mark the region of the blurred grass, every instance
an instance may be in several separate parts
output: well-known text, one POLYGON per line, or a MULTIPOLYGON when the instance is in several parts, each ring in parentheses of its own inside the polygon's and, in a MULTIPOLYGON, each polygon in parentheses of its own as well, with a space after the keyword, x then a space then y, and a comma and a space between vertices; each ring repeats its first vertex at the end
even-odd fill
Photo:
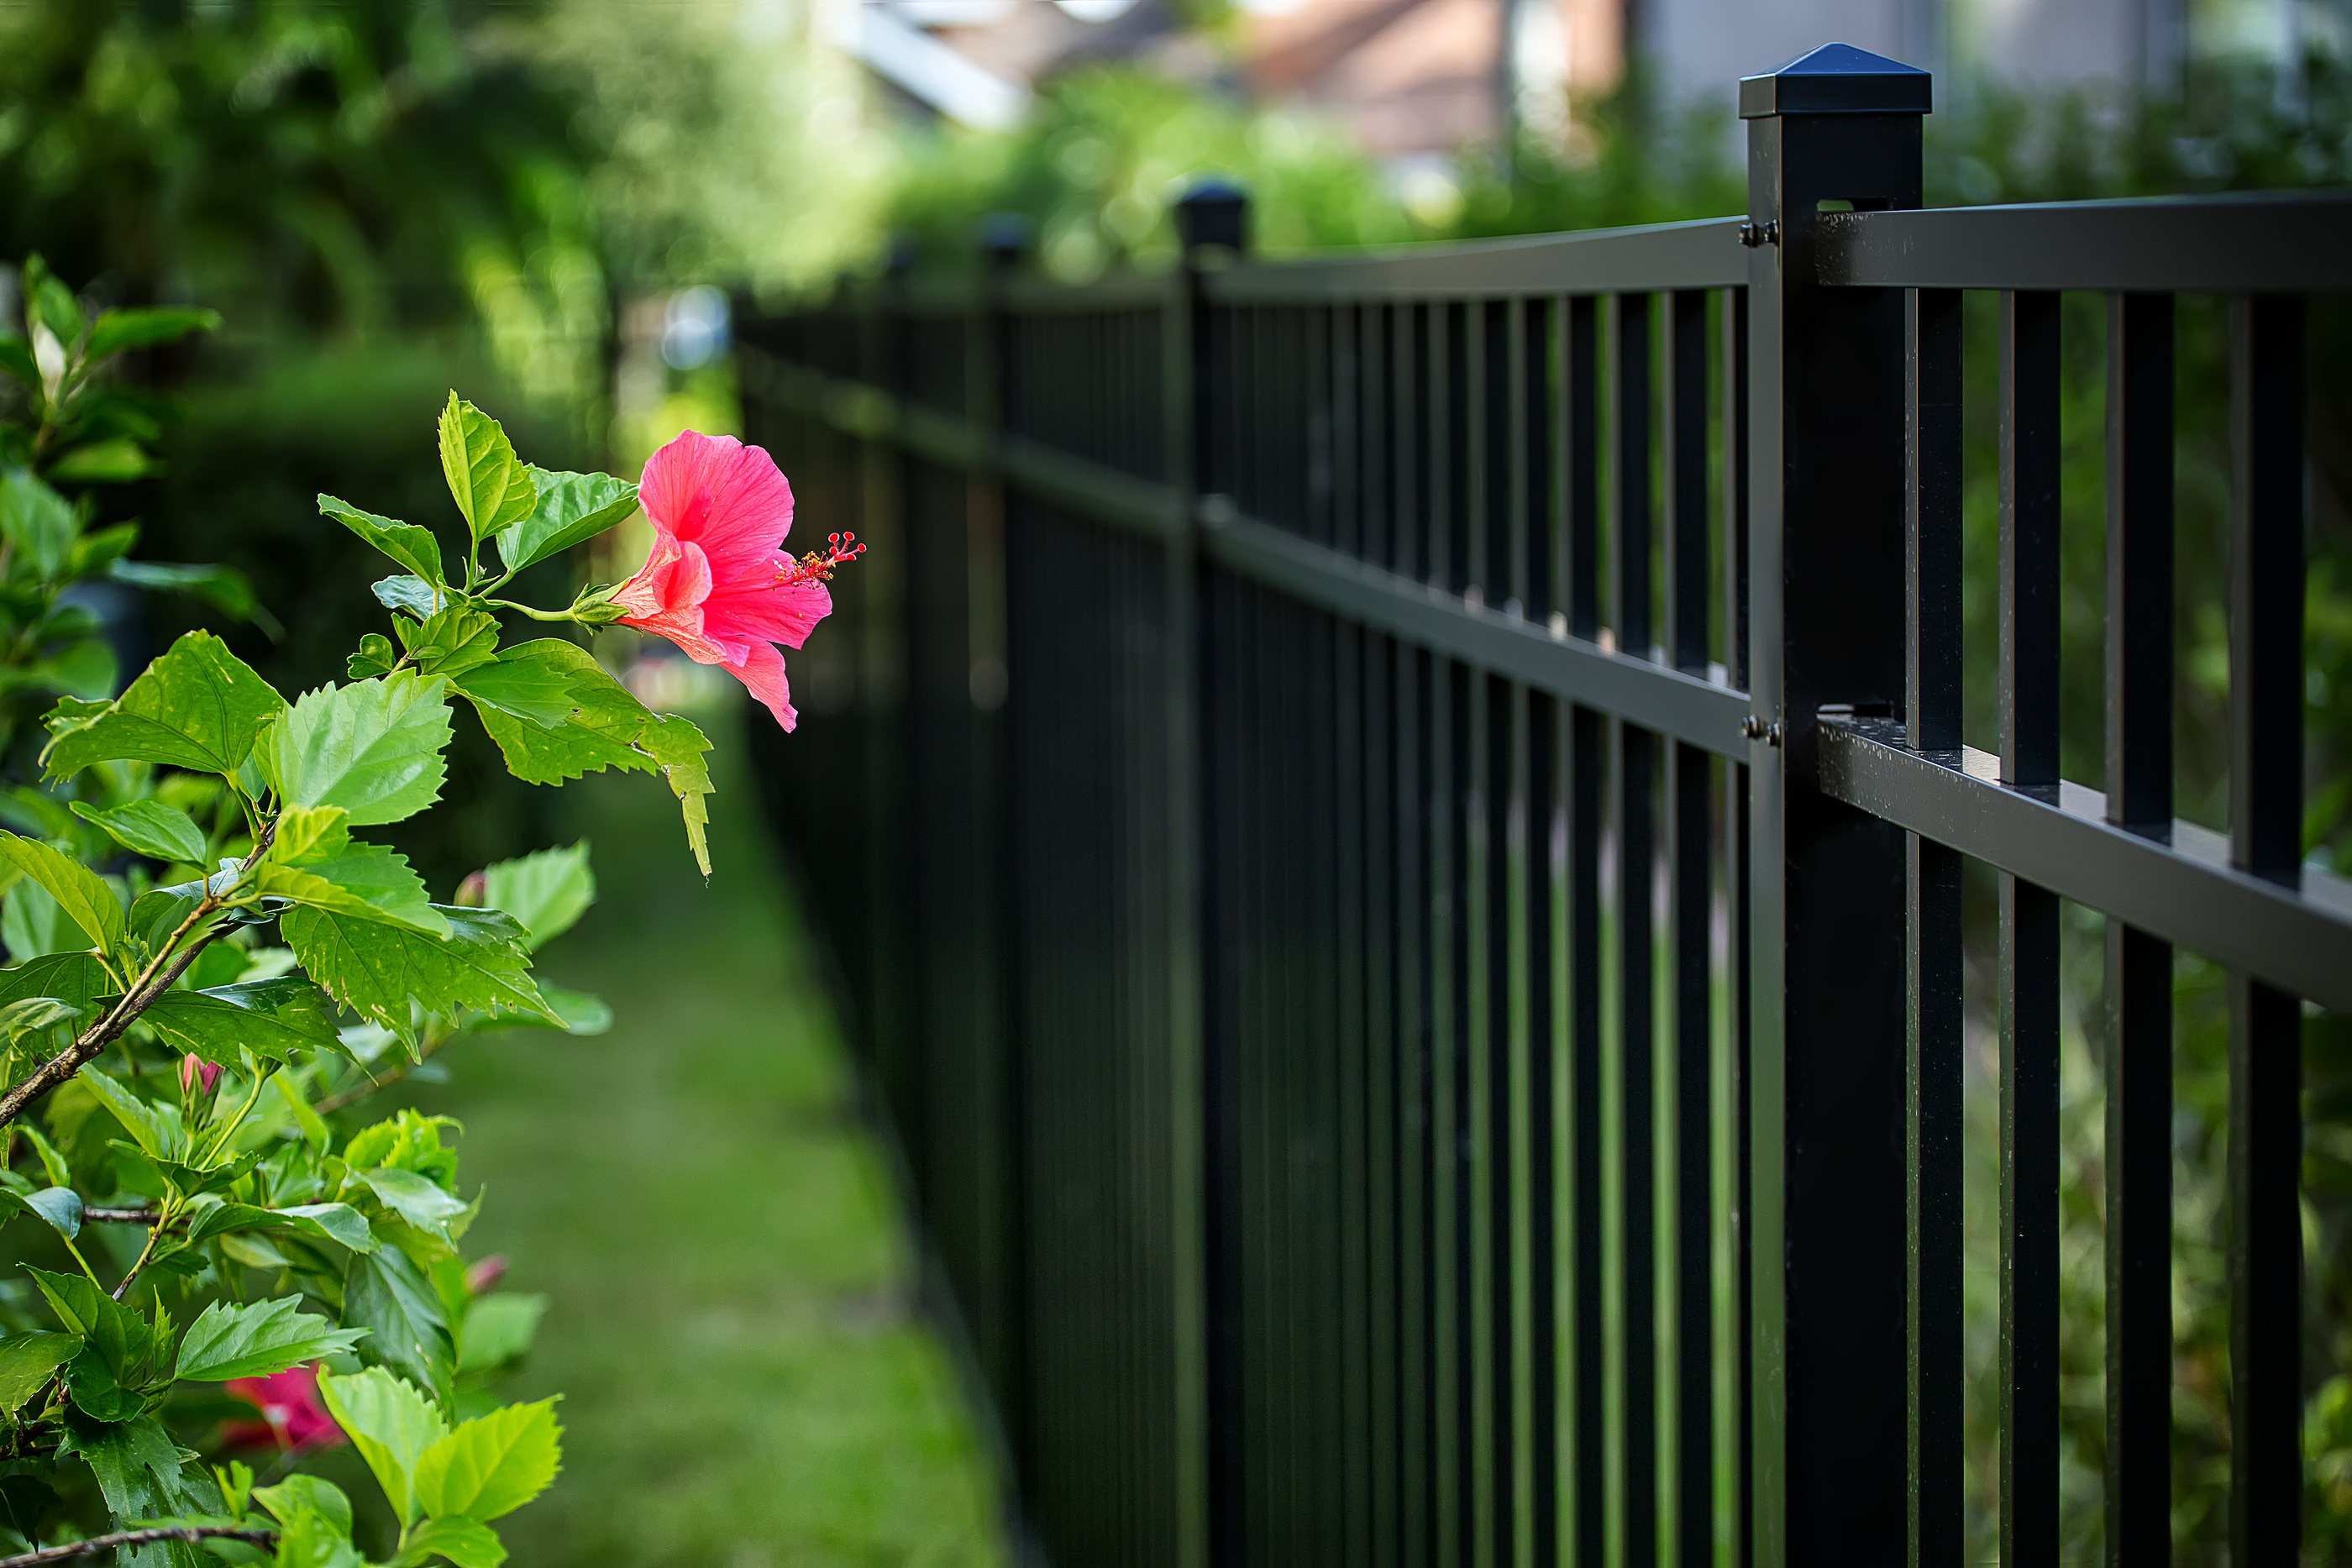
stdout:
MULTIPOLYGON (((564 1394, 565 1472, 546 1498, 500 1523, 519 1568, 828 1568, 836 1564, 993 1565, 1004 1562, 990 1471, 946 1351, 913 1310, 911 1244, 876 1144, 856 1115, 851 1071, 746 781, 720 773, 710 828, 717 875, 701 885, 668 794, 650 778, 591 778, 558 796, 560 817, 593 841, 601 899, 581 926, 542 956, 550 978, 604 995, 617 1017, 609 1035, 587 1040, 517 1030, 452 1060, 453 1083, 417 1091, 417 1102, 464 1119, 462 1178, 489 1194, 467 1250, 509 1258, 508 1287, 552 1297, 531 1361, 500 1391, 514 1399, 564 1394)), ((709 727, 730 764, 742 755, 730 721, 709 727)))

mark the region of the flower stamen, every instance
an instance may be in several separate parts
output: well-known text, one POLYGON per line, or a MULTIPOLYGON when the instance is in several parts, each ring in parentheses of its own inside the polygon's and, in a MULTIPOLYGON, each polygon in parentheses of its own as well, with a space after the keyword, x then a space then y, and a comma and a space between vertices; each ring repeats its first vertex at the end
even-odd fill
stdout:
POLYGON ((778 586, 790 586, 811 582, 830 582, 834 569, 850 563, 866 551, 867 546, 856 540, 854 532, 840 532, 828 535, 827 549, 823 552, 809 551, 798 560, 778 570, 777 580, 778 586))

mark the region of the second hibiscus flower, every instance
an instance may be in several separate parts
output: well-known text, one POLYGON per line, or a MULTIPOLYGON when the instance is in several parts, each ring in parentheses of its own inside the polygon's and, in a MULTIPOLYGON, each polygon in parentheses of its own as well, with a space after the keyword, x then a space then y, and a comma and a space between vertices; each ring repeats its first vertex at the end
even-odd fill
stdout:
POLYGON ((864 551, 852 535, 832 535, 826 551, 795 559, 781 548, 793 522, 793 498, 786 479, 763 448, 688 431, 651 456, 643 472, 639 499, 656 536, 645 565, 630 579, 604 596, 621 612, 619 622, 664 636, 698 663, 725 667, 790 730, 796 726, 781 647, 798 648, 833 606, 827 582, 832 570, 864 551))

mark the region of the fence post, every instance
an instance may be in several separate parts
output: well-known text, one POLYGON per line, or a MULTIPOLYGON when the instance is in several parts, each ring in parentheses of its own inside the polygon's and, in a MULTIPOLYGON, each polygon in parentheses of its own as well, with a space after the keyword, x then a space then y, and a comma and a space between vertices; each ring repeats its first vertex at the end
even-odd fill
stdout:
POLYGON ((1927 73, 1839 44, 1741 83, 1740 111, 1749 129, 1750 455, 1752 747, 1752 1075, 1754 1562, 1761 1568, 1809 1563, 1895 1564, 1906 1559, 1906 842, 1901 831, 1826 798, 1815 787, 1817 714, 1825 706, 1900 712, 1906 685, 1905 297, 1898 290, 1825 289, 1815 279, 1815 227, 1822 210, 1908 208, 1920 204, 1927 73))
POLYGON ((1219 1354, 1212 1336, 1233 1318, 1211 1300, 1231 1281, 1220 1264, 1237 1165, 1219 1155, 1238 1131, 1223 1110, 1224 1078, 1208 1054, 1203 945, 1215 937, 1202 925, 1211 906, 1202 886, 1205 854, 1200 715, 1204 672, 1199 638, 1203 620, 1198 575, 1198 504, 1223 468, 1216 403, 1225 392, 1225 365, 1203 286, 1203 270, 1240 256, 1247 246, 1246 194, 1231 184, 1211 180, 1194 184, 1173 206, 1183 261, 1163 319, 1165 455, 1181 519, 1169 544, 1166 612, 1171 638, 1166 665, 1170 756, 1178 761, 1169 781, 1171 1136, 1175 1370, 1177 1568, 1198 1568, 1240 1557, 1238 1475, 1223 1468, 1239 1458, 1229 1416, 1238 1412, 1237 1390, 1212 1381, 1238 1375, 1239 1357, 1229 1348, 1219 1354))

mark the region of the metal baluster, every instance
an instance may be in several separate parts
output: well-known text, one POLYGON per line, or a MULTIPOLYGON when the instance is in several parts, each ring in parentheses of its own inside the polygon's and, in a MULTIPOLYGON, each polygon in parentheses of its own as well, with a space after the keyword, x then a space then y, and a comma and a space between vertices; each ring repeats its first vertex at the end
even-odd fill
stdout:
MULTIPOLYGON (((1909 1561, 1913 1568, 1958 1568, 1965 1550, 1962 1264, 1963 999, 1962 866, 1957 851, 1908 834, 1906 1120, 1908 1295, 1909 1561)), ((1906 414, 1909 508, 1906 560, 1908 608, 1906 711, 1910 745, 1921 750, 1955 751, 1961 747, 1962 549, 1962 297, 1951 290, 1913 290, 1906 300, 1906 414)))
MULTIPOLYGON (((2233 477, 2231 580, 2231 854, 2237 867, 2293 887, 2301 884, 2304 605, 2303 303, 2298 298, 2259 297, 2234 301, 2231 314, 2233 477)), ((2298 999, 2241 973, 2232 974, 2229 1162, 2231 1388, 2231 1562, 2237 1564, 2294 1564, 2299 1552, 2302 1504, 2301 1427, 2300 1010, 2298 999)))
MULTIPOLYGON (((1517 749, 1524 739, 1516 689, 1508 680, 1488 674, 1481 683, 1486 731, 1484 751, 1486 955, 1486 1107, 1487 1337, 1486 1364, 1488 1438, 1486 1516, 1491 1538, 1481 1558, 1499 1568, 1513 1568, 1517 1520, 1518 1408, 1517 1203, 1515 1199, 1517 1043, 1523 1037, 1513 1007, 1526 934, 1513 894, 1524 864, 1525 800, 1517 749)), ((1507 530, 1507 515, 1496 518, 1507 530)))
POLYGON ((1573 976, 1570 1047, 1571 1077, 1574 1328, 1574 1562, 1580 1568, 1604 1563, 1607 1546, 1606 1345, 1603 1266, 1601 924, 1599 871, 1606 727, 1596 711, 1578 706, 1570 710, 1570 939, 1573 976))
MULTIPOLYGON (((2056 894, 2005 873, 2000 879, 2002 1303, 2001 1551, 2003 1563, 2021 1568, 2058 1560, 2058 1189, 2059 908, 2056 894)), ((2053 293, 2004 293, 2000 319, 2001 464, 2000 683, 2002 779, 2013 787, 2053 787, 2058 783, 2059 568, 2059 298, 2053 293)))
MULTIPOLYGON (((1367 779, 1362 703, 1366 634, 1359 626, 1335 620, 1328 629, 1334 644, 1334 741, 1330 771, 1336 849, 1334 1068, 1339 1079, 1337 1170, 1339 1226, 1339 1275, 1340 1396, 1336 1407, 1342 1458, 1337 1547, 1343 1561, 1364 1563, 1370 1560, 1370 1514, 1377 1493, 1373 1478, 1370 1341, 1372 1219, 1370 1164, 1378 1146, 1370 1140, 1370 1036, 1364 960, 1367 909, 1365 805, 1367 779)), ((1351 335, 1334 333, 1335 350, 1348 352, 1351 335)))
MULTIPOLYGON (((1624 1558, 1631 1564, 1654 1562, 1659 1526, 1660 1469, 1655 1401, 1657 1377, 1655 1233, 1654 915, 1655 739, 1649 732, 1622 720, 1612 726, 1618 736, 1616 864, 1619 976, 1619 1170, 1624 1558)), ((1651 382, 1650 295, 1630 294, 1618 297, 1611 423, 1614 438, 1612 549, 1616 570, 1615 633, 1620 652, 1643 658, 1652 653, 1651 382)))
POLYGON ((1399 648, 1398 701, 1398 946, 1402 994, 1399 1033, 1403 1162, 1401 1266, 1404 1272, 1402 1312, 1403 1350, 1402 1451, 1403 1562, 1423 1568, 1437 1562, 1437 1413, 1433 1301, 1435 1265, 1433 1218, 1437 1134, 1433 1113, 1433 963, 1430 934, 1432 755, 1429 724, 1434 658, 1423 650, 1399 648))
POLYGON ((1515 594, 1522 600, 1525 616, 1538 624, 1545 623, 1560 601, 1556 591, 1559 521, 1556 514, 1554 440, 1559 403, 1553 393, 1559 312, 1557 301, 1534 298, 1522 305, 1519 358, 1523 423, 1523 476, 1518 524, 1520 543, 1515 550, 1515 594))
MULTIPOLYGON (((2105 1560, 2112 1568, 2166 1559, 2170 1553, 2172 1069, 2171 946, 2112 916, 2106 921, 2104 1181, 2105 1207, 2105 1560)), ((2168 841, 2173 813, 2174 549, 2173 532, 2174 308, 2169 295, 2110 296, 2107 338, 2105 779, 2109 821, 2168 841)))
POLYGON ((1366 633, 1364 657, 1365 972, 1369 981, 1365 1059, 1368 1080, 1369 1354, 1372 1386, 1370 1419, 1370 1537, 1366 1560, 1374 1568, 1399 1568, 1403 1560, 1402 1518, 1404 1480, 1400 1443, 1400 1396, 1403 1354, 1398 1310, 1402 1282, 1399 1197, 1408 1177, 1400 1030, 1401 949, 1396 940, 1398 855, 1396 688, 1397 645, 1387 638, 1366 633))
MULTIPOLYGON (((1566 830, 1560 789, 1560 706, 1549 695, 1529 693, 1527 705, 1524 920, 1528 959, 1528 1047, 1523 1089, 1527 1105, 1528 1331, 1528 1398, 1530 1561, 1543 1568, 1559 1563, 1558 1346, 1559 1323, 1556 1286, 1558 1246, 1555 1079, 1558 1042, 1554 1004, 1560 981, 1555 895, 1565 870, 1566 830)), ((1530 581, 1544 581, 1544 573, 1531 570, 1530 581)))
MULTIPOLYGON (((1714 1563, 1713 1113, 1711 758, 1701 747, 1660 742, 1668 755, 1671 971, 1676 1076, 1674 1111, 1675 1187, 1675 1483, 1677 1558, 1689 1564, 1714 1563)), ((1680 290, 1668 296, 1665 403, 1667 650, 1675 667, 1705 677, 1709 664, 1706 293, 1680 290)))
MULTIPOLYGON (((1725 862, 1728 901, 1731 1115, 1727 1155, 1733 1176, 1730 1264, 1735 1283, 1731 1311, 1730 1449, 1734 1495, 1730 1562, 1737 1568, 1752 1564, 1753 1477, 1748 1391, 1752 1387, 1749 1121, 1749 1052, 1748 767, 1742 762, 1726 765, 1725 862)), ((1733 288, 1724 294, 1722 353, 1724 513, 1723 564, 1725 662, 1735 690, 1748 686, 1748 301, 1746 288, 1733 288)))

